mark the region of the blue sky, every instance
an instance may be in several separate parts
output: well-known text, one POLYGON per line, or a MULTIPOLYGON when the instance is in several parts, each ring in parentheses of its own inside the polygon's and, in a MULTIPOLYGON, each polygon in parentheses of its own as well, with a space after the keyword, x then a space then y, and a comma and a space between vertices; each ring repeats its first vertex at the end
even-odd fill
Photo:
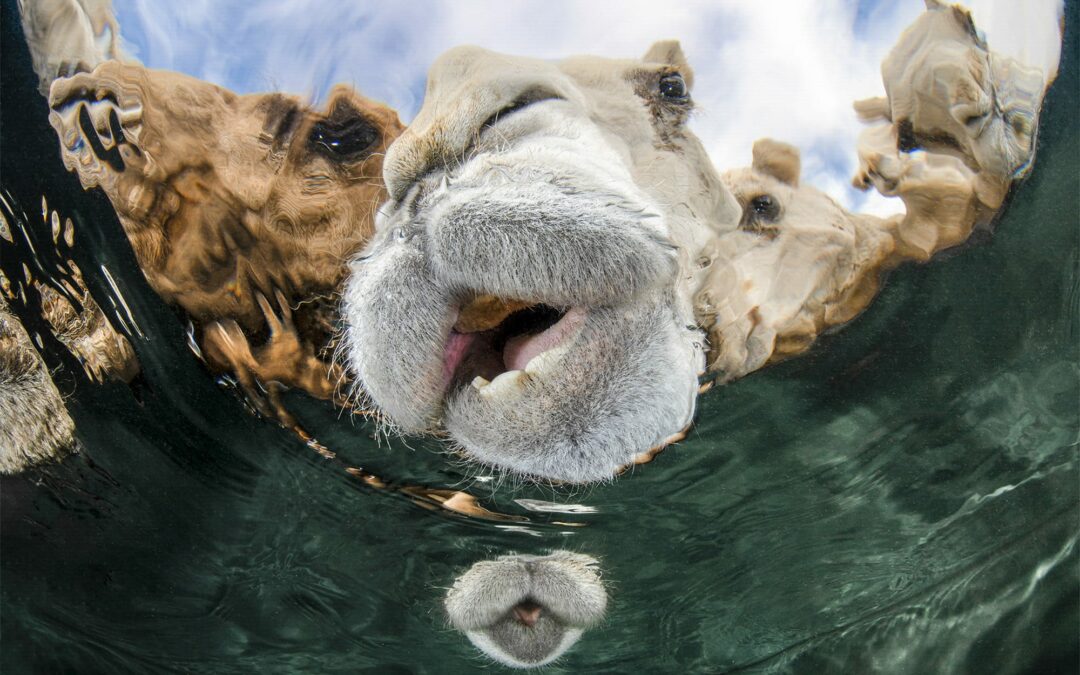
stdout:
MULTIPOLYGON (((319 102, 336 82, 344 82, 398 109, 404 121, 412 119, 422 102, 427 67, 437 55, 457 44, 475 44, 499 51, 551 59, 584 53, 618 57, 639 57, 655 39, 679 38, 696 74, 694 96, 700 112, 691 123, 720 170, 749 164, 752 141, 765 135, 796 144, 803 151, 803 180, 826 191, 850 208, 877 213, 901 212, 900 202, 856 191, 848 186, 856 166, 855 143, 860 127, 851 108, 852 100, 883 94, 878 66, 903 29, 923 11, 923 0, 761 0, 757 2, 730 0, 587 2, 583 0, 306 0, 184 0, 112 0, 127 50, 149 67, 181 71, 243 93, 283 89, 319 102)), ((1018 3, 972 0, 998 8, 998 21, 1031 15, 1028 3, 1010 15, 1000 7, 1018 3)))

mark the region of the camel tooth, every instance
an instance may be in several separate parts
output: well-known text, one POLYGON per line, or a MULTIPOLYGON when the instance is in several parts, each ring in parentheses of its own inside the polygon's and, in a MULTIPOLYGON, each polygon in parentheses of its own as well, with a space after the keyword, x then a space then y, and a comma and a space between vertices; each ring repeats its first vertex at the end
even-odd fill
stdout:
POLYGON ((125 136, 125 140, 130 143, 134 142, 137 146, 143 127, 141 119, 128 123, 124 123, 122 120, 122 126, 125 136))
POLYGON ((63 146, 70 151, 75 151, 82 142, 82 139, 76 122, 77 106, 67 106, 59 110, 54 110, 50 112, 50 122, 60 133, 63 146))
POLYGON ((143 183, 135 183, 131 187, 127 195, 127 205, 132 214, 136 217, 142 218, 148 215, 154 203, 154 196, 152 191, 148 190, 143 183))
POLYGON ((116 141, 113 135, 109 119, 109 115, 112 108, 108 103, 93 103, 88 106, 88 110, 95 130, 98 135, 103 147, 107 150, 111 149, 116 146, 116 141))
POLYGON ((472 380, 471 385, 478 390, 481 390, 490 384, 490 381, 485 378, 481 376, 477 376, 472 380))
POLYGON ((80 135, 77 129, 65 123, 63 126, 64 131, 63 134, 63 141, 66 148, 73 151, 81 141, 80 135))
POLYGON ((126 128, 129 124, 141 122, 143 114, 143 107, 141 103, 136 103, 127 107, 116 107, 117 114, 121 124, 126 128))
POLYGON ((100 133, 98 134, 110 132, 109 119, 108 119, 111 106, 106 102, 88 102, 86 105, 87 111, 93 123, 94 129, 100 133))
POLYGON ((528 376, 524 371, 518 370, 511 370, 500 374, 486 386, 479 390, 480 395, 488 399, 501 398, 512 392, 520 391, 527 380, 528 376))
POLYGON ((540 353, 529 360, 525 367, 525 372, 531 375, 538 374, 547 370, 555 363, 559 361, 562 356, 567 350, 567 346, 553 348, 540 353))

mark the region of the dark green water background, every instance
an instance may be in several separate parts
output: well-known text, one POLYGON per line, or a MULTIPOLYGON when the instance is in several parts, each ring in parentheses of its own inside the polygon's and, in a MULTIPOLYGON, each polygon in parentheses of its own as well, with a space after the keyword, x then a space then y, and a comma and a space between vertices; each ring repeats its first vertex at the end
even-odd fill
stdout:
MULTIPOLYGON (((992 236, 933 262, 897 270, 869 311, 809 354, 705 395, 690 438, 612 484, 573 491, 472 483, 427 441, 375 443, 370 425, 341 420, 331 407, 293 395, 289 404, 343 462, 326 461, 288 432, 250 415, 235 394, 215 384, 186 345, 183 321, 148 290, 107 201, 64 172, 13 16, 14 2, 4 2, 1 179, 8 198, 21 206, 39 256, 0 241, 3 268, 12 279, 23 263, 58 276, 40 209, 40 196, 77 223, 74 257, 103 308, 111 292, 97 269, 107 264, 144 335, 132 338, 144 370, 136 386, 92 384, 54 342, 44 344, 85 448, 79 456, 26 476, 1 478, 0 597, 3 673, 296 672, 450 673, 499 670, 445 625, 440 598, 452 579, 475 561, 513 551, 578 550, 601 558, 612 598, 610 615, 549 672, 709 673, 730 671, 947 673, 1077 673, 1080 593, 1077 540, 1080 518, 1078 301, 1080 149, 1076 5, 1070 3, 1061 74, 1045 104, 1036 169, 1015 194, 992 236), (371 490, 341 470, 344 462, 409 485, 469 488, 492 510, 529 517, 529 523, 501 524, 422 509, 398 494, 371 490), (596 513, 540 514, 522 509, 516 498, 588 504, 596 513)), ((30 325, 49 335, 31 309, 16 307, 30 325)))

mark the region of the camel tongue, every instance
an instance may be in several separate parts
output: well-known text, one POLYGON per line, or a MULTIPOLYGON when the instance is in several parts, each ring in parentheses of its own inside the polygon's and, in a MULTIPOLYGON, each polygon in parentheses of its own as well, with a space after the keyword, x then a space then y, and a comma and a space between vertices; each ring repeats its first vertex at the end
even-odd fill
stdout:
POLYGON ((499 325, 512 313, 532 306, 532 303, 502 298, 492 295, 483 295, 475 298, 461 308, 454 330, 460 333, 471 333, 489 330, 499 325))

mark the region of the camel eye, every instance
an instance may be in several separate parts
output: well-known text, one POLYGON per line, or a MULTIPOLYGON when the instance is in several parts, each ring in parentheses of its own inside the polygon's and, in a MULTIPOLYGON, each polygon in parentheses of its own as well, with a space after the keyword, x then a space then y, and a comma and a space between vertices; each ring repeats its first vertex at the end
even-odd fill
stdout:
POLYGON ((332 159, 347 160, 352 158, 375 144, 379 137, 378 131, 365 119, 357 117, 339 123, 328 120, 316 122, 313 126, 309 138, 309 146, 315 151, 332 159))
POLYGON ((688 93, 685 82, 681 74, 677 73, 670 73, 661 77, 659 84, 659 90, 662 97, 669 100, 676 101, 683 101, 688 97, 688 93))
POLYGON ((752 217, 759 221, 774 222, 780 216, 780 206, 777 200, 773 196, 766 194, 754 197, 749 203, 749 207, 752 217))

